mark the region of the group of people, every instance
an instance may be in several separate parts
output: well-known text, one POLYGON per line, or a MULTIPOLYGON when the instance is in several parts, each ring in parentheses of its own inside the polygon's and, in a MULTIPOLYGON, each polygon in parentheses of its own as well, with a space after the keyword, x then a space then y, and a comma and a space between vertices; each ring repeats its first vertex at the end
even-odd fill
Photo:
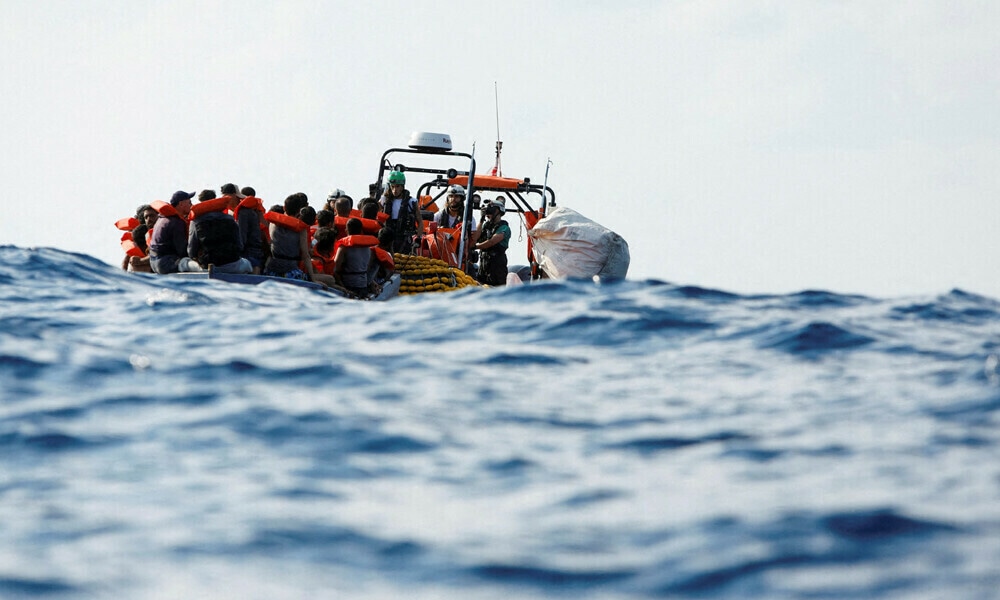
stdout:
MULTIPOLYGON (((405 188, 405 174, 396 170, 389 174, 387 188, 377 200, 372 194, 355 208, 353 199, 339 189, 331 193, 321 211, 311 208, 305 193, 293 194, 267 211, 253 188, 227 183, 216 191, 175 192, 169 202, 158 201, 138 208, 134 218, 120 220, 117 227, 126 231, 121 242, 127 253, 121 267, 126 270, 161 274, 204 271, 211 267, 218 272, 261 275, 313 281, 360 296, 377 293, 394 269, 392 253, 412 253, 424 227, 420 204, 405 188)), ((482 204, 480 224, 472 223, 470 246, 480 254, 477 280, 490 285, 505 285, 507 270, 506 251, 511 235, 510 226, 501 219, 506 210, 502 198, 482 204)), ((460 229, 464 216, 465 189, 454 185, 448 191, 446 206, 432 217, 440 228, 460 229)))

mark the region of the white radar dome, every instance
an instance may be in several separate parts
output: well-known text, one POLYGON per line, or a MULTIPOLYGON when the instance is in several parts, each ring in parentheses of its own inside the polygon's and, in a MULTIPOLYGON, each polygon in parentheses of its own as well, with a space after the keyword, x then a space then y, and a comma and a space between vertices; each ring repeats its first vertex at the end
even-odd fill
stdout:
POLYGON ((425 132, 412 132, 408 146, 413 149, 435 151, 452 151, 452 141, 448 134, 425 132))

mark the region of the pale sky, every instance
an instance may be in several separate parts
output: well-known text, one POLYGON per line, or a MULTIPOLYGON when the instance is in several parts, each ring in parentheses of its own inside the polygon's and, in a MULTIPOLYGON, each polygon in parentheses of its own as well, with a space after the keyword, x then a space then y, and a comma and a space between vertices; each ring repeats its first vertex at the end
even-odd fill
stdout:
POLYGON ((497 82, 504 175, 542 181, 548 157, 557 200, 623 235, 631 249, 630 279, 650 278, 746 293, 783 293, 815 288, 885 297, 943 293, 955 288, 1000 298, 1000 2, 747 1, 359 2, 64 1, 4 0, 0 5, 0 166, 5 194, 0 244, 53 247, 85 253, 117 266, 122 256, 113 222, 148 201, 231 182, 255 187, 268 206, 302 190, 316 207, 337 186, 360 198, 374 179, 383 150, 405 145, 412 130, 450 133, 457 151, 476 151, 480 171, 491 167, 497 126, 493 82, 497 82))

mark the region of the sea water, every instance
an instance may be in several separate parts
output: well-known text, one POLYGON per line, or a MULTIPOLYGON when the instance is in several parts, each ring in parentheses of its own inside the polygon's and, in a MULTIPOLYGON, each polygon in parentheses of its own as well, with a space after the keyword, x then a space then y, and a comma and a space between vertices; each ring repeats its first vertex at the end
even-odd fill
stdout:
POLYGON ((279 283, 250 286, 129 274, 85 255, 6 246, 0 257, 0 597, 91 598, 941 598, 1000 598, 1000 302, 957 290, 934 297, 885 299, 821 292, 747 296, 656 281, 558 282, 397 298, 385 303, 349 301, 279 283))

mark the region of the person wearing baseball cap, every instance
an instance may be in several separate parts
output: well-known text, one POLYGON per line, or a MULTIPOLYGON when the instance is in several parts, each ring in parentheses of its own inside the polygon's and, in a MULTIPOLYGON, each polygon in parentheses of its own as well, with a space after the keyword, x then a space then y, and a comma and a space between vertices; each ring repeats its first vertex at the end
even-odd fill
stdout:
POLYGON ((186 220, 191 210, 192 204, 191 200, 197 192, 176 191, 171 197, 170 204, 175 210, 176 214, 168 216, 160 216, 155 223, 149 245, 150 265, 155 273, 162 274, 173 273, 182 270, 189 270, 189 266, 192 261, 188 257, 187 251, 188 233, 186 220))

